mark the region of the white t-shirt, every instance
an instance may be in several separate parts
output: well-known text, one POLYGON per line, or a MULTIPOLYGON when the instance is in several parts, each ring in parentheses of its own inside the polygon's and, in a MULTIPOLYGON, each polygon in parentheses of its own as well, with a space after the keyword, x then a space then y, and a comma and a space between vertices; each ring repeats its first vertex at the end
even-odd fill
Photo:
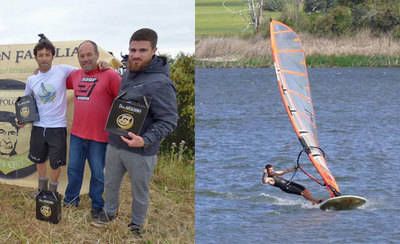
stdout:
POLYGON ((44 73, 39 71, 38 74, 28 77, 25 89, 25 95, 34 94, 38 109, 40 118, 40 120, 33 123, 32 125, 46 128, 67 127, 67 120, 66 116, 67 110, 66 81, 69 74, 77 68, 67 65, 53 65, 50 70, 44 73))

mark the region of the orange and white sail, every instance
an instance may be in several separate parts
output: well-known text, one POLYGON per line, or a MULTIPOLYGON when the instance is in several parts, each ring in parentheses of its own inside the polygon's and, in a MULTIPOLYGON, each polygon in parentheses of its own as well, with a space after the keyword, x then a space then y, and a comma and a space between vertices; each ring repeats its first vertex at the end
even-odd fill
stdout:
POLYGON ((305 59, 305 54, 299 36, 288 26, 278 21, 272 20, 270 24, 270 31, 272 54, 276 72, 278 84, 282 100, 291 123, 297 136, 308 155, 310 160, 322 178, 331 197, 333 197, 340 192, 339 188, 327 165, 326 159, 320 148, 317 133, 317 129, 314 110, 311 95, 308 74, 305 59))

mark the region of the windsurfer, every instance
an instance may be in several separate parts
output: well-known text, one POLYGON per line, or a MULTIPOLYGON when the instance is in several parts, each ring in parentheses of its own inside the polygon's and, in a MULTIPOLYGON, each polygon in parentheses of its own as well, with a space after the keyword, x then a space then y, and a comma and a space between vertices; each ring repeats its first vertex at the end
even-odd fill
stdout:
POLYGON ((265 167, 262 179, 262 183, 264 184, 268 184, 279 188, 283 191, 292 194, 300 195, 302 196, 307 200, 313 203, 314 204, 318 204, 322 202, 324 200, 318 200, 314 198, 313 197, 310 191, 303 186, 299 184, 292 181, 289 181, 281 177, 283 175, 287 173, 295 171, 296 170, 295 166, 294 168, 285 169, 285 170, 274 171, 273 167, 271 164, 267 164, 265 167))

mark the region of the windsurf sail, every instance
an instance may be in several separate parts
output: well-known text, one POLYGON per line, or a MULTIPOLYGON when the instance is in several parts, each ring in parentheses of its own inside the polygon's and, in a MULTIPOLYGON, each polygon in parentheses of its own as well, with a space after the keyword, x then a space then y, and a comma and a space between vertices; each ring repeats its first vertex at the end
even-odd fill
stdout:
POLYGON ((320 147, 317 135, 317 129, 314 110, 311 95, 307 69, 305 59, 305 54, 299 37, 290 27, 278 21, 271 20, 270 27, 270 35, 273 59, 277 77, 278 85, 283 103, 291 123, 298 138, 313 165, 321 176, 328 191, 331 197, 341 194, 335 179, 328 168, 325 156, 320 147))

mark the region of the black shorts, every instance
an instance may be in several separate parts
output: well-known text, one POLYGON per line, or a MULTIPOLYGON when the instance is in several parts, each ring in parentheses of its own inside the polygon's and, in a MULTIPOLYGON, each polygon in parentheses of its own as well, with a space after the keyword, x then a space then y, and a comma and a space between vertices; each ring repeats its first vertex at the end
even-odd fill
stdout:
POLYGON ((283 189, 281 188, 283 191, 289 193, 294 194, 301 195, 301 194, 305 189, 305 187, 299 184, 294 182, 291 182, 285 185, 287 186, 283 189))
POLYGON ((34 126, 32 128, 30 140, 30 149, 28 157, 32 162, 37 164, 44 163, 49 158, 51 168, 56 169, 62 166, 66 165, 66 152, 67 142, 66 144, 67 132, 65 127, 57 128, 46 128, 34 126))

